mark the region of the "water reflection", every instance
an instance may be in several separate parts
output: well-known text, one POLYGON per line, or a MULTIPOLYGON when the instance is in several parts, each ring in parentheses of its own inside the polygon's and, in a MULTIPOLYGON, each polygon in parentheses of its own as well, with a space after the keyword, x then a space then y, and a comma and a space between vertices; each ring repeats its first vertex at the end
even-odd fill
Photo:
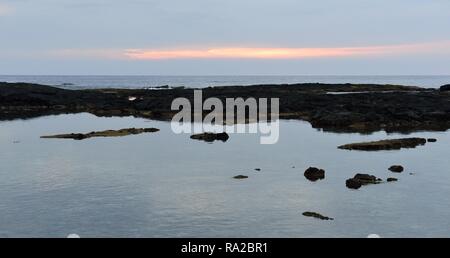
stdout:
POLYGON ((259 145, 259 134, 232 134, 226 143, 218 142, 210 144, 189 139, 189 135, 172 134, 169 123, 131 118, 98 118, 89 114, 77 114, 46 117, 24 121, 0 122, 0 209, 1 235, 10 237, 25 236, 44 236, 65 237, 72 232, 87 237, 103 236, 192 237, 326 237, 350 236, 363 237, 375 233, 384 237, 419 236, 447 236, 450 232, 448 197, 450 193, 450 162, 447 157, 449 134, 444 132, 413 133, 412 136, 437 138, 438 142, 414 149, 398 151, 360 152, 338 150, 336 146, 353 142, 399 137, 399 135, 380 132, 371 135, 330 133, 317 131, 307 123, 296 121, 280 121, 280 141, 273 145, 259 145), (155 127, 161 129, 159 133, 138 135, 116 138, 94 138, 81 141, 39 139, 41 135, 75 132, 86 132, 130 127, 155 127), (369 173, 384 179, 393 175, 387 169, 394 164, 402 164, 406 170, 398 176, 399 182, 364 187, 356 192, 345 188, 345 180, 357 173, 369 173), (310 166, 326 169, 326 179, 315 182, 306 181, 302 173, 310 166), (303 211, 314 211, 333 217, 335 221, 322 221, 302 216, 303 211), (244 180, 231 179, 238 174, 250 176, 244 180))

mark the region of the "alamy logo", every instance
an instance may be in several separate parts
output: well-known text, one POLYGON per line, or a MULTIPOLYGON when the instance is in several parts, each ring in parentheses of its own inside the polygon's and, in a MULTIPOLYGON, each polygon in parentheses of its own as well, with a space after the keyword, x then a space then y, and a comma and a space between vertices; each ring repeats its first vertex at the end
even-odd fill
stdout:
POLYGON ((201 90, 194 90, 194 101, 193 106, 189 99, 185 98, 177 98, 172 101, 171 109, 179 112, 173 116, 171 124, 172 131, 177 134, 184 133, 197 133, 210 132, 219 133, 223 132, 230 133, 261 133, 260 144, 273 144, 277 142, 279 138, 279 98, 270 98, 270 113, 269 110, 268 98, 248 98, 244 100, 243 98, 226 98, 224 103, 218 98, 208 98, 203 101, 203 94, 201 90), (205 116, 204 111, 208 112, 205 116))

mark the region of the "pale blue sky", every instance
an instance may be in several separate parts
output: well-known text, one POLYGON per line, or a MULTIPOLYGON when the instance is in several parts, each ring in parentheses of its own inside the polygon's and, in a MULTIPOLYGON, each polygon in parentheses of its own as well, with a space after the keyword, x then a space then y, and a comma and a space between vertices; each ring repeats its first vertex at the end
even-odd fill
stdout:
POLYGON ((156 74, 169 75, 272 74, 429 74, 450 74, 450 0, 317 0, 313 1, 295 0, 159 0, 130 0, 126 1, 110 0, 0 0, 0 74, 156 74), (358 48, 363 50, 363 54, 326 55, 305 57, 295 56, 287 58, 264 58, 242 57, 241 50, 239 55, 224 58, 222 54, 199 58, 203 53, 215 48, 272 49, 317 49, 320 53, 324 49, 358 48), (178 51, 175 58, 148 58, 149 53, 179 50, 200 50, 199 54, 178 59, 178 51), (123 54, 130 49, 142 49, 141 59, 131 58, 123 54), (367 54, 367 48, 382 48, 381 52, 367 54))

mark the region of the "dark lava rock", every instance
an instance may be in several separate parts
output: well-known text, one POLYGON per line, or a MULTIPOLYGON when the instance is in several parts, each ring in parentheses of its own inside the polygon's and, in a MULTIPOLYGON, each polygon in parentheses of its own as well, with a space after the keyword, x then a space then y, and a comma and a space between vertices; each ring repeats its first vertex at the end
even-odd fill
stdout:
POLYGON ((427 141, 430 142, 437 142, 437 139, 433 138, 428 138, 427 141))
POLYGON ((325 178, 325 172, 323 169, 319 169, 314 167, 309 167, 304 173, 304 175, 308 180, 313 181, 321 180, 325 178))
POLYGON ((307 217, 311 217, 323 220, 333 220, 335 219, 325 216, 324 216, 318 213, 314 212, 310 212, 308 211, 309 212, 304 212, 303 215, 307 217))
POLYGON ((404 171, 404 170, 403 166, 399 165, 394 165, 392 166, 388 169, 392 172, 396 173, 400 173, 404 171))
MULTIPOLYGON (((450 111, 448 107, 450 94, 442 92, 449 87, 444 87, 440 90, 395 85, 303 83, 297 84, 212 87, 202 89, 205 97, 216 97, 225 103, 227 98, 234 98, 238 96, 248 98, 280 98, 279 117, 283 119, 299 119, 309 121, 314 128, 338 132, 356 132, 367 133, 383 130, 387 132, 409 132, 421 130, 444 131, 450 128, 450 111)), ((22 83, 10 83, 0 82, 0 120, 24 119, 50 115, 87 112, 99 116, 132 116, 151 119, 170 121, 178 111, 172 109, 171 104, 174 99, 180 97, 192 100, 195 89, 184 88, 152 89, 104 89, 70 90, 41 85, 22 83)), ((209 112, 203 112, 204 117, 209 112)))
POLYGON ((444 92, 445 91, 450 91, 450 84, 446 84, 448 85, 444 85, 440 87, 440 91, 444 92))
POLYGON ((192 135, 190 138, 192 139, 205 141, 208 142, 212 142, 216 140, 221 140, 219 141, 225 142, 229 139, 229 135, 227 133, 223 132, 224 133, 205 133, 192 135))
POLYGON ((249 176, 242 175, 239 175, 235 176, 232 178, 237 179, 247 179, 248 177, 249 176))
POLYGON ((377 184, 381 182, 382 180, 372 175, 366 174, 356 174, 353 178, 349 179, 346 180, 346 186, 351 189, 359 189, 361 186, 371 184, 377 184))
POLYGON ((41 138, 50 139, 68 139, 81 140, 90 138, 95 137, 120 137, 129 135, 133 135, 145 133, 151 133, 159 131, 159 129, 155 128, 126 128, 128 129, 112 130, 101 131, 95 132, 96 131, 85 134, 79 133, 64 134, 45 136, 41 136, 41 138))
POLYGON ((414 148, 420 145, 425 145, 427 140, 423 138, 405 138, 401 139, 396 139, 376 141, 369 142, 355 143, 343 145, 338 147, 339 149, 354 150, 370 151, 391 150, 398 150, 404 148, 414 148))
POLYGON ((387 182, 394 182, 399 180, 396 178, 387 178, 387 182))
POLYGON ((376 184, 381 182, 382 180, 372 175, 366 174, 356 174, 354 177, 354 179, 359 180, 362 184, 363 185, 372 184, 376 184))
POLYGON ((346 180, 346 187, 352 189, 359 189, 362 185, 362 184, 359 180, 352 178, 346 180))

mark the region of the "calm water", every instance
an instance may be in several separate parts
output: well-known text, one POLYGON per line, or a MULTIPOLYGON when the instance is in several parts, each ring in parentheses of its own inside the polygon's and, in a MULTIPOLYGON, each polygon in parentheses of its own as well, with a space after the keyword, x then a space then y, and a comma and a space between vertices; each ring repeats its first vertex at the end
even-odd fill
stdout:
POLYGON ((361 83, 390 84, 418 86, 429 88, 437 88, 445 84, 450 84, 450 76, 10 76, 0 75, 0 81, 37 83, 49 85, 60 86, 71 89, 116 87, 123 88, 136 88, 151 87, 167 85, 174 87, 178 86, 193 87, 224 86, 235 85, 269 84, 294 83, 361 83))
POLYGON ((343 237, 364 237, 373 233, 386 237, 450 237, 450 162, 448 158, 450 133, 415 133, 410 135, 437 138, 439 142, 409 150, 374 152, 353 152, 336 149, 338 145, 350 142, 399 137, 380 132, 372 135, 324 133, 311 128, 308 123, 297 121, 281 121, 280 142, 273 145, 260 145, 258 134, 231 134, 228 142, 209 144, 189 139, 189 134, 172 134, 169 123, 130 118, 98 118, 88 114, 44 117, 25 121, 19 120, 0 123, 0 237, 64 237, 74 232, 84 237, 343 237), (124 128, 128 127, 156 127, 162 129, 159 133, 113 138, 95 138, 82 141, 50 139, 40 139, 39 136, 48 134, 124 128), (359 190, 348 190, 344 180, 359 172, 371 173, 385 179, 390 176, 399 177, 398 182, 363 187, 359 190), (302 176, 308 166, 317 166, 326 169, 326 179, 312 184, 302 176), (302 216, 303 211, 315 211, 335 218, 335 221, 322 221, 302 216), (393 164, 403 164, 407 171, 394 175, 386 169, 393 164), (237 174, 249 175, 247 180, 236 180, 231 178, 237 174), (261 167, 261 172, 253 171, 261 167))

